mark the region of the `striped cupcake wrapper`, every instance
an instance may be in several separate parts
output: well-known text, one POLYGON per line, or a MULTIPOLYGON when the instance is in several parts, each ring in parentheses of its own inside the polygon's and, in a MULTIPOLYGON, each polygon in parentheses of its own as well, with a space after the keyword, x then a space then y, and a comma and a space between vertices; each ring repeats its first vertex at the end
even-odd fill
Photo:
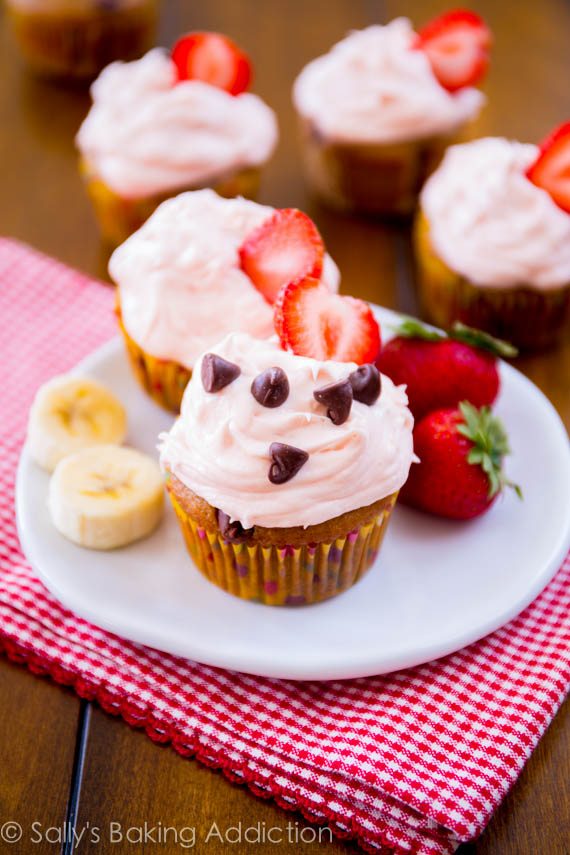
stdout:
POLYGON ((174 196, 186 191, 191 191, 211 187, 220 196, 230 198, 241 196, 255 200, 259 189, 261 174, 260 168, 254 167, 246 168, 205 184, 200 182, 190 186, 174 188, 167 192, 139 198, 126 198, 117 194, 101 180, 87 160, 81 158, 79 167, 95 212, 101 234, 111 249, 118 246, 143 225, 161 203, 174 196))
POLYGON ((360 579, 376 560, 396 498, 371 522, 349 532, 333 541, 296 546, 263 546, 258 543, 233 544, 226 541, 219 531, 209 531, 201 527, 182 507, 174 495, 170 495, 190 556, 203 575, 220 588, 243 599, 256 601, 275 606, 312 604, 328 599, 348 589, 360 579))
POLYGON ((414 235, 417 275, 417 287, 423 315, 434 324, 447 329, 456 321, 486 331, 495 336, 508 341, 523 351, 537 350, 554 345, 563 333, 570 313, 570 283, 562 287, 548 290, 540 290, 523 283, 519 286, 510 288, 486 287, 475 285, 446 266, 433 249, 429 234, 429 225, 425 216, 420 214, 415 224, 414 235))
POLYGON ((181 365, 172 361, 158 359, 148 354, 129 336, 124 327, 118 310, 119 321, 131 367, 139 383, 151 398, 162 407, 177 414, 180 410, 181 401, 186 387, 193 373, 181 365))

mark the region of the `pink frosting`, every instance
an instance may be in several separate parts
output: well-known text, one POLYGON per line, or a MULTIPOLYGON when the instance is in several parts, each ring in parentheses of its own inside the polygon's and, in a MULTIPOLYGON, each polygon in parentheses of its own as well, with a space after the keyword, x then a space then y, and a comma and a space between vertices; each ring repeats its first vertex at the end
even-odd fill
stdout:
MULTIPOLYGON (((234 330, 247 332, 260 339, 273 335, 273 310, 240 267, 238 249, 249 234, 271 215, 274 209, 243 199, 223 199, 210 189, 181 194, 163 203, 142 227, 114 252, 109 263, 109 273, 118 286, 123 322, 128 333, 146 352, 158 358, 174 361, 191 369, 202 352, 234 330)), ((323 279, 331 289, 338 290, 340 275, 332 259, 326 255, 323 279)))
POLYGON ((116 62, 106 67, 92 86, 93 106, 77 134, 76 143, 82 154, 104 182, 117 193, 127 198, 134 198, 211 183, 240 169, 261 165, 271 156, 277 140, 277 126, 275 114, 257 95, 246 93, 234 96, 220 89, 197 80, 176 82, 176 68, 169 55, 161 49, 154 49, 139 60, 127 63, 116 62))
POLYGON ((427 182, 421 194, 421 205, 430 225, 430 239, 437 253, 447 265, 477 285, 488 287, 511 288, 524 284, 539 290, 558 288, 570 284, 570 215, 557 206, 549 194, 526 179, 525 172, 538 155, 538 147, 501 138, 482 138, 463 145, 452 146, 448 149, 440 166, 427 182))
POLYGON ((161 464, 191 490, 245 526, 283 527, 315 525, 352 510, 369 505, 398 490, 406 480, 414 457, 412 436, 413 418, 407 406, 406 390, 383 375, 381 397, 371 406, 354 401, 347 422, 335 426, 326 415, 326 409, 313 399, 315 389, 346 378, 357 367, 353 363, 323 362, 281 351, 276 339, 257 341, 244 334, 234 333, 212 348, 212 352, 240 366, 241 375, 218 393, 207 393, 202 385, 199 364, 186 390, 179 419, 160 440, 161 464), (307 451, 310 459, 290 481, 276 486, 267 479, 270 465, 269 447, 272 442, 281 442, 307 451), (249 391, 254 377, 273 365, 285 370, 291 390, 285 403, 273 409, 261 406, 249 391))
POLYGON ((385 26, 376 25, 351 33, 324 55, 310 62, 301 72, 294 84, 293 99, 298 112, 313 123, 324 136, 334 140, 352 142, 388 143, 454 132, 468 120, 477 115, 486 99, 477 89, 467 87, 452 95, 437 81, 425 52, 412 48, 415 35, 409 19, 397 18, 385 26))

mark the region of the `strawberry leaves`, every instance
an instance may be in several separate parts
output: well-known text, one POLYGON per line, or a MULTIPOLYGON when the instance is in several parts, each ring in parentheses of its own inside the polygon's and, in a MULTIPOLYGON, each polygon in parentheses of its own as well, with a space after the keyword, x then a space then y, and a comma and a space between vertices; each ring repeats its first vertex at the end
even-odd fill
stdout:
POLYGON ((451 339, 456 340, 477 348, 488 351, 497 357, 504 358, 512 358, 518 356, 518 349, 513 345, 501 339, 492 336, 488 333, 465 325, 457 321, 453 325, 447 336, 451 339))
POLYGON ((443 341, 446 337, 445 333, 430 327, 424 324, 416 318, 410 317, 404 317, 402 323, 393 329, 397 336, 407 338, 415 338, 427 341, 443 341))
POLYGON ((510 487, 514 489, 518 497, 522 499, 522 492, 519 486, 507 480, 502 468, 503 460, 506 455, 511 454, 507 436, 501 421, 494 415, 489 407, 477 408, 465 401, 459 404, 459 409, 464 421, 457 425, 457 431, 473 443, 473 447, 469 450, 467 458, 468 463, 480 466, 489 478, 489 491, 488 496, 490 500, 505 487, 510 487))
POLYGON ((512 358, 518 356, 518 350, 508 342, 494 337, 484 331, 469 327, 458 321, 454 323, 450 330, 446 333, 427 326, 417 319, 410 317, 405 317, 401 324, 395 330, 397 336, 405 338, 412 338, 435 342, 448 339, 459 341, 472 347, 489 352, 496 357, 505 358, 512 358))

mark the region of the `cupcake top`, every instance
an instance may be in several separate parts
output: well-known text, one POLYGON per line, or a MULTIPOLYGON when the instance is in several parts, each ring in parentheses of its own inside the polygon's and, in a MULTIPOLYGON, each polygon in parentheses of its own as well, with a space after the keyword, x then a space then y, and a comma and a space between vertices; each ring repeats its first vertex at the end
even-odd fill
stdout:
POLYGON ((237 170, 260 165, 270 157, 277 140, 276 114, 257 96, 249 93, 235 95, 200 80, 179 80, 175 64, 166 51, 156 48, 139 60, 127 63, 115 62, 104 69, 91 88, 93 104, 77 135, 76 142, 81 153, 105 184, 118 194, 128 198, 137 198, 213 182, 237 170))
POLYGON ((548 192, 532 183, 525 175, 526 170, 536 160, 539 150, 537 146, 512 141, 502 138, 484 138, 462 145, 453 146, 448 149, 440 166, 427 182, 421 194, 421 207, 429 223, 430 240, 435 251, 448 266, 474 284, 489 287, 514 287, 524 285, 546 290, 570 283, 570 215, 557 206, 548 192))
POLYGON ((341 142, 390 143, 438 134, 452 133, 467 120, 477 115, 485 99, 477 89, 468 86, 452 94, 438 82, 426 53, 414 47, 416 35, 408 18, 399 18, 384 26, 377 25, 351 33, 332 48, 330 52, 310 62, 299 75, 294 85, 293 100, 300 115, 310 121, 323 136, 341 142))
MULTIPOLYGON (((110 275, 118 285, 122 320, 128 334, 146 352, 157 358, 176 361, 191 370, 199 355, 230 332, 237 330, 262 338, 273 335, 273 309, 241 268, 238 251, 245 238, 272 214, 273 208, 242 199, 223 199, 210 189, 181 194, 162 203, 144 225, 112 254, 109 264, 110 275)), ((325 256, 323 279, 331 289, 338 290, 340 274, 331 257, 325 256)))
MULTIPOLYGON (((397 491, 405 481, 413 459, 412 420, 404 387, 396 387, 387 376, 381 376, 380 396, 368 395, 369 403, 343 398, 342 389, 319 396, 327 403, 318 403, 314 393, 333 383, 345 383, 358 368, 357 364, 314 360, 281 350, 276 339, 261 341, 236 332, 214 347, 211 353, 202 357, 186 390, 180 416, 170 431, 161 436, 161 465, 195 493, 245 526, 282 527, 315 525, 361 507, 365 507, 397 491), (332 422, 331 413, 342 416, 332 422)), ((372 371, 379 376, 370 366, 359 370, 372 371)))

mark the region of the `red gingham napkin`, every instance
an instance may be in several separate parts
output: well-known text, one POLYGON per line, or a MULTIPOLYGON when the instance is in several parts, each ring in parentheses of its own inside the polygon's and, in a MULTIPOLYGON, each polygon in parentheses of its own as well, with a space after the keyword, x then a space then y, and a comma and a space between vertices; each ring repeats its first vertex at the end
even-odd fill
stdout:
POLYGON ((28 407, 39 384, 66 369, 114 333, 112 290, 10 240, 0 240, 0 361, 3 376, 0 430, 0 649, 35 672, 49 675, 137 727, 144 727, 153 740, 170 743, 178 752, 222 769, 231 780, 247 784, 254 793, 301 812, 312 821, 329 823, 337 835, 355 839, 369 852, 451 853, 460 842, 479 834, 525 763, 570 687, 570 555, 549 586, 521 616, 487 638, 437 662, 394 674, 343 682, 305 683, 258 678, 200 665, 125 641, 79 619, 55 601, 33 574, 20 550, 14 522, 14 474, 24 435, 28 407))

